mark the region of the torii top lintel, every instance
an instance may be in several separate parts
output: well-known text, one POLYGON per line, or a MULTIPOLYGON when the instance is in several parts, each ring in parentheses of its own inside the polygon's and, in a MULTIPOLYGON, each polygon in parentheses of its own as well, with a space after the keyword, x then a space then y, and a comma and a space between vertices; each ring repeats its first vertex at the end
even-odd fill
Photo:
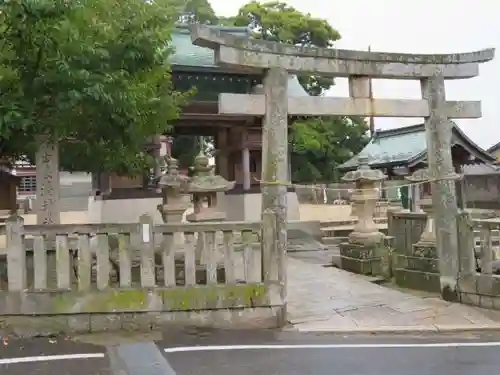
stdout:
POLYGON ((479 73, 478 64, 492 60, 495 52, 494 48, 468 53, 444 54, 412 54, 377 52, 309 47, 303 47, 239 37, 207 26, 196 24, 190 26, 191 34, 193 44, 215 50, 216 64, 233 68, 240 68, 246 71, 250 68, 260 70, 279 66, 292 73, 299 73, 310 72, 332 77, 364 76, 376 78, 411 79, 421 79, 426 77, 441 76, 446 79, 456 79, 476 77, 479 73))

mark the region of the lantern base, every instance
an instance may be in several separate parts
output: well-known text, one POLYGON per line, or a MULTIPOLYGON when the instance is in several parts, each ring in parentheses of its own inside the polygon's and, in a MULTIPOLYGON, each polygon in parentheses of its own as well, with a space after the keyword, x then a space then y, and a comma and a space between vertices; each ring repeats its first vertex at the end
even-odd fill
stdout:
POLYGON ((343 243, 340 244, 340 265, 342 269, 351 272, 364 275, 380 276, 384 276, 384 273, 382 263, 382 258, 387 256, 389 249, 380 241, 377 243, 373 243, 369 245, 358 244, 349 242, 343 243))
POLYGON ((186 216, 186 220, 190 222, 197 222, 218 221, 225 221, 226 219, 226 213, 224 212, 214 210, 210 210, 205 208, 205 209, 197 213, 193 213, 186 216))
POLYGON ((165 205, 158 205, 158 210, 162 216, 164 223, 181 223, 183 219, 183 216, 189 205, 183 204, 167 204, 165 205))
POLYGON ((384 234, 378 231, 368 232, 364 232, 352 231, 348 236, 348 242, 352 244, 362 245, 370 247, 377 245, 383 241, 384 234))
POLYGON ((413 251, 412 255, 402 255, 398 256, 396 268, 394 272, 396 284, 402 287, 429 292, 441 292, 440 282, 439 263, 435 243, 430 242, 428 243, 420 241, 413 245, 413 251))

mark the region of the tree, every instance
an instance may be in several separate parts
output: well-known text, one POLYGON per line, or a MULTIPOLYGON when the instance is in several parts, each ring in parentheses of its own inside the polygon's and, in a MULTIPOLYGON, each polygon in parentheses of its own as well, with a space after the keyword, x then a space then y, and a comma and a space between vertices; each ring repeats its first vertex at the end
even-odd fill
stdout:
POLYGON ((206 0, 180 0, 181 4, 179 8, 181 12, 180 17, 180 21, 184 23, 199 23, 204 24, 213 25, 218 23, 218 18, 210 3, 206 0))
MULTIPOLYGON (((326 181, 337 179, 334 168, 362 149, 367 141, 366 132, 368 128, 364 119, 356 117, 351 118, 330 116, 332 117, 313 118, 297 121, 293 126, 293 134, 290 140, 292 152, 292 180, 301 182, 326 181)), ((276 1, 263 3, 252 1, 241 8, 233 21, 236 26, 249 26, 252 30, 255 38, 295 45, 304 47, 309 46, 324 48, 333 48, 334 42, 340 39, 340 34, 326 21, 301 12, 283 2, 276 1)), ((334 84, 332 79, 314 75, 302 75, 298 77, 303 87, 310 95, 317 96, 321 95, 334 84)))
POLYGON ((300 182, 323 181, 337 181, 338 177, 336 167, 356 154, 365 146, 367 140, 366 131, 367 127, 363 119, 354 117, 332 116, 331 117, 315 118, 295 122, 290 142, 292 150, 291 154, 292 170, 292 181, 300 182))
MULTIPOLYGON (((300 46, 313 46, 325 48, 330 48, 334 46, 334 42, 340 39, 340 35, 338 31, 331 27, 327 21, 313 17, 309 14, 305 14, 299 11, 283 2, 274 1, 262 3, 253 1, 240 8, 239 12, 233 21, 235 26, 249 26, 253 32, 255 38, 300 46)), ((311 95, 319 95, 333 85, 333 79, 329 78, 325 78, 315 75, 305 75, 299 77, 300 82, 311 95)))
POLYGON ((168 122, 177 117, 179 105, 185 101, 185 95, 173 91, 167 59, 171 51, 168 47, 171 31, 175 21, 175 14, 163 0, 145 3, 141 0, 18 0, 0 2, 0 149, 2 157, 16 157, 20 155, 33 155, 36 135, 46 134, 61 142, 61 167, 70 170, 100 171, 107 170, 127 174, 134 174, 147 168, 152 161, 144 151, 145 139, 168 130, 168 122))
POLYGON ((174 138, 171 152, 173 157, 178 160, 179 164, 182 168, 187 168, 192 166, 195 158, 200 152, 200 146, 204 147, 203 148, 203 152, 207 155, 211 155, 213 150, 212 149, 212 141, 211 137, 205 137, 201 138, 198 136, 192 135, 179 135, 174 138))

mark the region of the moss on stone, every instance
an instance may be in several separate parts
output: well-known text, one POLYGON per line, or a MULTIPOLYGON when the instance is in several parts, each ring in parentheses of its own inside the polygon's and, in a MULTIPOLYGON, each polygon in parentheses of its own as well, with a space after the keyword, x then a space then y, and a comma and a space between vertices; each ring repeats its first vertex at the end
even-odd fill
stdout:
POLYGON ((189 286, 183 287, 164 288, 152 290, 130 289, 125 290, 121 289, 103 291, 81 292, 66 292, 50 296, 50 311, 57 314, 78 313, 105 313, 135 311, 174 311, 201 310, 221 308, 263 306, 269 303, 268 289, 264 284, 254 284, 189 286))
POLYGON ((68 292, 63 292, 57 294, 52 297, 53 301, 53 306, 54 312, 59 313, 67 313, 72 312, 73 308, 77 302, 78 298, 74 293, 68 292))
POLYGON ((240 285, 220 285, 197 287, 198 286, 167 289, 163 293, 163 297, 165 309, 172 310, 187 310, 236 306, 253 306, 257 300, 267 299, 267 290, 265 286, 261 284, 242 284, 240 285))
POLYGON ((117 290, 106 293, 99 294, 95 294, 83 303, 82 312, 108 312, 128 310, 133 311, 138 311, 146 309, 148 305, 148 290, 131 289, 129 290, 117 290))

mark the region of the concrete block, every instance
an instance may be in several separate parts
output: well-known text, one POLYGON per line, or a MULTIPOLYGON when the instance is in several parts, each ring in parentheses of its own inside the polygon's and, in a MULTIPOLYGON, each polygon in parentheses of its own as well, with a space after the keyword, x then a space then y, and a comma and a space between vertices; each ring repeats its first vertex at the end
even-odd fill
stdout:
POLYGON ((118 314, 90 314, 90 332, 97 332, 116 331, 122 329, 122 321, 118 314))
POLYGON ((425 291, 438 293, 441 291, 440 284, 440 278, 439 274, 430 273, 419 271, 406 269, 396 268, 394 271, 395 280, 397 285, 406 288, 425 291))

